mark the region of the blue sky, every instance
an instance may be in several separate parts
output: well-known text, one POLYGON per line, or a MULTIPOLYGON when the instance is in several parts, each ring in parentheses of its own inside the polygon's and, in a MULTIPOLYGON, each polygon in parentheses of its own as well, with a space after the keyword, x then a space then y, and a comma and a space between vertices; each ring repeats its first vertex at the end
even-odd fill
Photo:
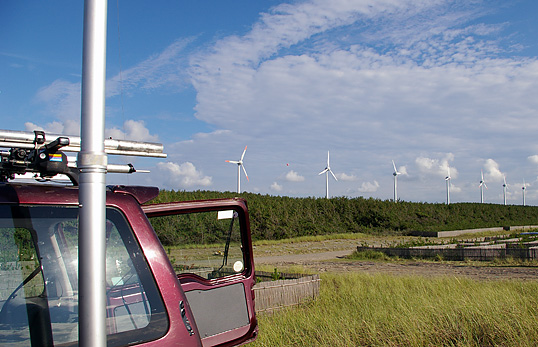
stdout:
MULTIPOLYGON (((238 160, 246 144, 245 165, 250 181, 242 177, 241 190, 262 194, 324 197, 326 177, 318 175, 325 167, 329 150, 332 170, 339 180, 330 180, 330 196, 393 198, 392 159, 398 167, 398 198, 407 201, 444 202, 446 198, 445 176, 451 167, 451 202, 477 202, 480 198, 479 183, 482 170, 488 187, 483 196, 486 203, 503 203, 503 174, 508 182, 508 204, 521 204, 523 180, 526 182, 526 203, 538 205, 538 121, 538 2, 533 0, 495 1, 426 0, 201 1, 109 1, 108 17, 106 134, 115 138, 164 143, 168 159, 131 159, 135 167, 152 170, 151 174, 109 175, 109 183, 152 184, 168 189, 236 191, 237 168, 224 160, 238 160)), ((43 129, 53 133, 78 134, 80 126, 80 92, 82 56, 83 3, 79 1, 7 1, 0 2, 0 117, 6 130, 43 129)), ((110 163, 122 163, 124 159, 110 156, 110 163)))

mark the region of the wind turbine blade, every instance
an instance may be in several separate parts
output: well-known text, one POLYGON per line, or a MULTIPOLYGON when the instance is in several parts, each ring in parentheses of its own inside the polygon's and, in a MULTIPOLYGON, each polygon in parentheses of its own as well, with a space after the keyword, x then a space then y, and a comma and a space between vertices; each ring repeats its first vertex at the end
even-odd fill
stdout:
POLYGON ((332 171, 333 170, 328 169, 328 170, 336 181, 338 181, 338 180, 332 171))
POLYGON ((239 162, 237 161, 226 160, 225 162, 227 162, 235 164, 239 164, 239 162))
POLYGON ((249 178, 245 168, 244 165, 241 165, 242 168, 247 179, 248 182, 249 180, 249 178))
POLYGON ((394 173, 398 173, 397 168, 396 170, 396 166, 394 160, 392 160, 393 167, 394 169, 394 173))
POLYGON ((240 161, 243 161, 243 159, 245 155, 247 148, 247 146, 245 146, 245 148, 242 154, 240 161))
POLYGON ((327 168, 325 169, 317 175, 320 175, 327 172, 328 171, 330 170, 327 168))
POLYGON ((329 152, 328 150, 327 163, 327 167, 331 166, 329 164, 329 152))

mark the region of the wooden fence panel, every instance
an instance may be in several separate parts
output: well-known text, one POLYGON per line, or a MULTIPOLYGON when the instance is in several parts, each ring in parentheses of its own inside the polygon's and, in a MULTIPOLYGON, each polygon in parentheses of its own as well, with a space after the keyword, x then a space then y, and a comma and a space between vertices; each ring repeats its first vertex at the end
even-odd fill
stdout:
POLYGON ((256 311, 257 313, 271 311, 285 307, 301 304, 318 296, 320 288, 320 280, 319 275, 312 275, 299 278, 264 282, 257 283, 254 287, 256 311))

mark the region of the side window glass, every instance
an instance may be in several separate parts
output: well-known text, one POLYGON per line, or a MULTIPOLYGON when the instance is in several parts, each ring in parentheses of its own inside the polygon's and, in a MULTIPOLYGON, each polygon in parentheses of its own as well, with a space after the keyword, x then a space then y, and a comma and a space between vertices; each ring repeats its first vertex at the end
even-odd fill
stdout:
MULTIPOLYGON (((78 265, 78 208, 41 207, 23 207, 24 211, 17 211, 17 218, 7 217, 0 206, 0 225, 13 226, 0 229, 0 242, 8 251, 0 251, 0 271, 5 270, 6 274, 15 279, 5 288, 0 286, 0 345, 13 341, 28 345, 43 345, 76 343, 78 339, 78 265), (15 310, 19 315, 16 324, 11 315, 15 310)), ((163 302, 150 271, 130 228, 122 214, 114 209, 107 209, 106 233, 107 237, 106 261, 107 331, 108 346, 125 345, 135 342, 152 340, 164 335, 168 329, 168 321, 163 302)))
POLYGON ((146 298, 144 286, 138 274, 135 266, 115 225, 109 222, 107 226, 106 272, 107 294, 107 324, 109 329, 109 333, 117 333, 144 328, 150 324, 152 304, 146 298))
POLYGON ((0 344, 30 344, 30 326, 38 317, 32 314, 33 307, 43 303, 44 283, 36 250, 30 231, 24 228, 4 227, 0 228, 0 331, 0 344))
POLYGON ((241 227, 237 212, 233 210, 225 210, 173 215, 161 217, 152 217, 150 220, 168 254, 176 273, 189 273, 197 275, 205 279, 213 279, 241 273, 246 270, 247 264, 244 258, 241 236, 241 227))

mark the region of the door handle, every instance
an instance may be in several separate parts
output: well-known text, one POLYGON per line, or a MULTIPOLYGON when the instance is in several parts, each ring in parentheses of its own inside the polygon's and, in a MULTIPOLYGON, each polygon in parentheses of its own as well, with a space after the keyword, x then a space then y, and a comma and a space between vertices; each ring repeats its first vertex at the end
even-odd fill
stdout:
POLYGON ((180 301, 179 306, 182 319, 187 330, 190 336, 194 335, 194 331, 190 322, 186 314, 185 306, 183 301, 180 301))

